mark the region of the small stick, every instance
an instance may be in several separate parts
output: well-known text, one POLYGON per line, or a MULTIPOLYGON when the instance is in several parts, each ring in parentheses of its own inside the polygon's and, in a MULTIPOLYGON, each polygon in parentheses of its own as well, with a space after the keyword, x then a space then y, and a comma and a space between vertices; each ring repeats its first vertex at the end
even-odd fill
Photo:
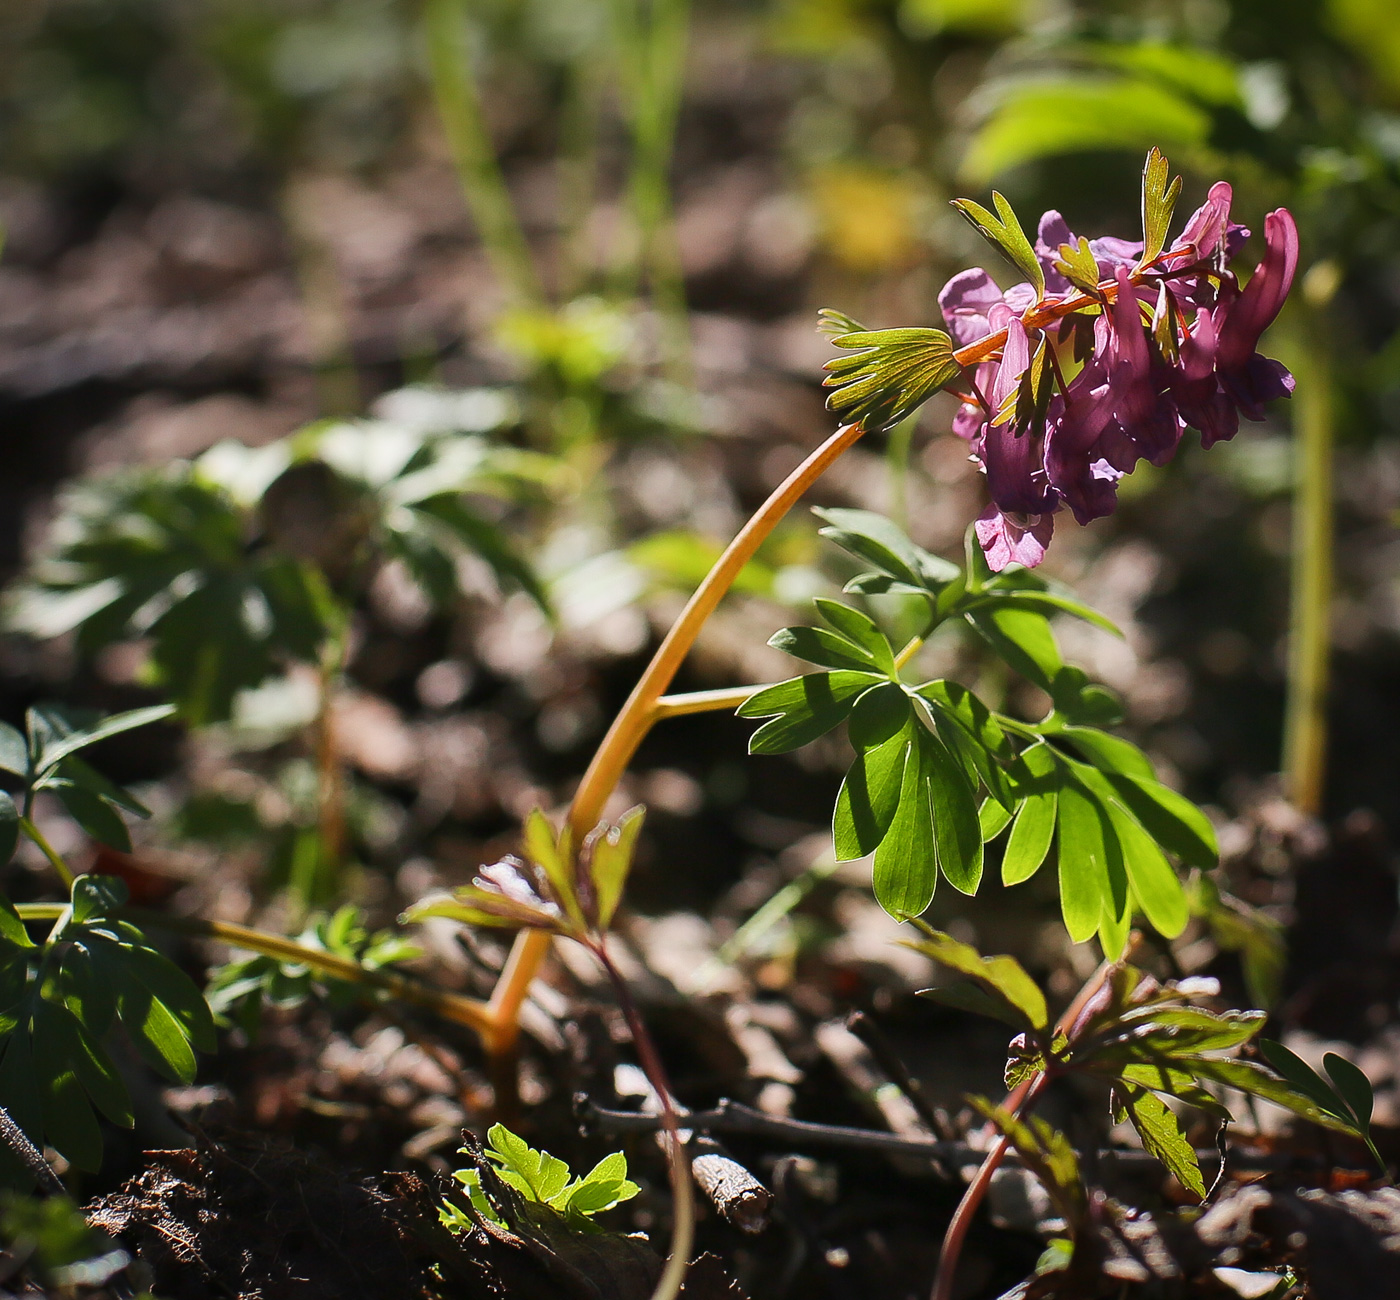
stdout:
POLYGON ((694 1180, 722 1216, 741 1231, 751 1235, 761 1232, 768 1225, 768 1211, 772 1198, 771 1192, 749 1169, 734 1159, 712 1138, 698 1138, 695 1143, 703 1151, 692 1159, 691 1168, 694 1180))
POLYGON ((46 1196, 63 1196, 67 1194, 66 1189, 41 1152, 17 1124, 6 1109, 0 1106, 0 1137, 35 1179, 42 1194, 46 1196))
MULTIPOLYGON (((730 1133, 797 1147, 820 1146, 885 1152, 893 1155, 922 1156, 960 1168, 982 1164, 988 1152, 965 1142, 906 1137, 886 1131, 818 1123, 774 1116, 726 1098, 709 1110, 684 1112, 679 1119, 684 1128, 698 1133, 730 1133)), ((662 1127, 662 1118, 654 1113, 614 1110, 600 1107, 584 1094, 575 1095, 575 1113, 583 1127, 611 1134, 655 1132, 662 1127)), ((1098 1156, 1124 1172, 1161 1169, 1160 1161, 1142 1150, 1109 1148, 1098 1151, 1098 1156)), ((1232 1164, 1240 1168, 1267 1169, 1286 1167, 1297 1162, 1282 1153, 1232 1153, 1232 1164)), ((1195 1152, 1203 1167, 1218 1165, 1221 1158, 1218 1149, 1202 1150, 1195 1152)), ((1018 1163, 1013 1153, 1008 1153, 1012 1163, 1018 1163)))

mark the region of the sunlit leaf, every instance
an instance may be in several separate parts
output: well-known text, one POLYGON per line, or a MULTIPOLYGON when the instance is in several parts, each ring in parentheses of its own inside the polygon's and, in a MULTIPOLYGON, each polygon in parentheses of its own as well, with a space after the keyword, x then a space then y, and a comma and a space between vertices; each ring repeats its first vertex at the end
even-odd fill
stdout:
POLYGON ((962 372, 954 356, 950 336, 933 328, 904 328, 846 334, 832 338, 837 347, 855 351, 853 355, 834 358, 825 364, 824 386, 833 390, 827 400, 828 408, 847 421, 861 424, 868 432, 881 430, 899 423, 962 372))
POLYGON ((1044 271, 1032 245, 1010 205, 999 192, 993 191, 992 196, 995 214, 970 199, 954 199, 951 205, 1009 261, 1034 288, 1038 298, 1043 297, 1045 290, 1044 271))

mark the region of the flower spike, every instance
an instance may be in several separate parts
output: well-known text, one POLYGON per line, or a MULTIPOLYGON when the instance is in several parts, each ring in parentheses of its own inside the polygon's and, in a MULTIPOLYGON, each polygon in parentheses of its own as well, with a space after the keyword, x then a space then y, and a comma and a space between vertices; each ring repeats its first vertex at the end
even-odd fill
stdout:
POLYGON ((1159 467, 1172 458, 1187 427, 1198 429, 1204 446, 1235 436, 1241 418, 1262 420, 1266 402, 1291 395, 1295 381, 1283 365, 1256 352, 1260 336, 1278 315, 1293 282, 1299 253, 1296 223, 1284 208, 1266 216, 1264 258, 1242 291, 1229 266, 1250 232, 1230 219, 1232 187, 1218 181, 1172 243, 1167 234, 1181 184, 1155 147, 1143 169, 1143 241, 1076 237, 1058 211, 1044 213, 1032 247, 1006 200, 994 193, 995 214, 968 199, 953 204, 1026 278, 1003 292, 980 267, 961 272, 946 283, 938 298, 947 328, 865 331, 837 312, 823 313, 836 345, 856 352, 827 363, 830 408, 875 430, 900 420, 965 369, 970 373, 953 426, 986 476, 990 504, 975 529, 991 569, 1039 563, 1052 536, 1054 513, 1067 504, 1081 524, 1112 513, 1119 481, 1142 458, 1159 467))

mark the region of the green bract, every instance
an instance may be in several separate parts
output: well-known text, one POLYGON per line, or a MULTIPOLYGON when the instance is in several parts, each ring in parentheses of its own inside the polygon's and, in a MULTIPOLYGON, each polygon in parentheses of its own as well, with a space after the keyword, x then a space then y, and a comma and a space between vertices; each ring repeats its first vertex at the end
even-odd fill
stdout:
POLYGON ((898 423, 961 373, 949 334, 933 328, 904 328, 870 331, 836 312, 822 312, 823 324, 837 347, 856 350, 853 355, 834 358, 824 364, 827 375, 822 384, 832 390, 826 406, 845 420, 862 425, 867 432, 878 431, 898 423))
POLYGON ((1010 829, 1002 860, 1003 883, 1023 883, 1055 856, 1065 923, 1075 942, 1098 934, 1107 954, 1119 956, 1136 913, 1169 938, 1181 933, 1189 916, 1184 891, 1167 854, 1189 866, 1210 868, 1218 854, 1211 824, 1188 800, 1158 782, 1149 759, 1132 744, 1099 728, 1118 718, 1116 700, 1062 660, 1047 615, 1064 612, 1116 631, 1103 617, 1026 571, 989 575, 973 546, 967 573, 919 548, 885 518, 857 510, 820 511, 826 535, 872 569, 851 579, 846 590, 869 594, 906 593, 923 597, 929 610, 924 636, 947 619, 962 618, 1000 658, 1051 696, 1051 712, 1033 725, 993 711, 968 688, 946 679, 906 684, 892 644, 870 616, 839 602, 818 599, 816 609, 828 627, 783 628, 770 643, 823 669, 760 690, 739 708, 740 716, 768 719, 751 738, 750 752, 772 754, 798 748, 846 721, 855 756, 836 802, 832 826, 838 860, 874 854, 874 889, 881 904, 895 916, 916 916, 928 907, 940 874, 962 893, 974 893, 982 880, 984 845, 1010 829))

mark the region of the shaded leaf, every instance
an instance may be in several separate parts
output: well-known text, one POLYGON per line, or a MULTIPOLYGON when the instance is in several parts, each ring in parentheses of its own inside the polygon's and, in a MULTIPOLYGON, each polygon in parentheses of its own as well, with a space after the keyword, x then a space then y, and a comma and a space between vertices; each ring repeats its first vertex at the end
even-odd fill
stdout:
POLYGON ((1146 1150, 1160 1161, 1186 1189, 1203 1200, 1206 1189, 1194 1149, 1187 1140, 1173 1111, 1155 1093, 1130 1085, 1123 1085, 1117 1090, 1128 1119, 1138 1133, 1146 1150))
POLYGON ((1043 993, 1020 964, 1011 956, 983 957, 975 948, 921 922, 917 923, 925 938, 903 941, 903 945, 923 953, 938 962, 971 977, 1014 1011, 1024 1027, 1036 1030, 1044 1029, 1048 1023, 1048 1012, 1043 993))

